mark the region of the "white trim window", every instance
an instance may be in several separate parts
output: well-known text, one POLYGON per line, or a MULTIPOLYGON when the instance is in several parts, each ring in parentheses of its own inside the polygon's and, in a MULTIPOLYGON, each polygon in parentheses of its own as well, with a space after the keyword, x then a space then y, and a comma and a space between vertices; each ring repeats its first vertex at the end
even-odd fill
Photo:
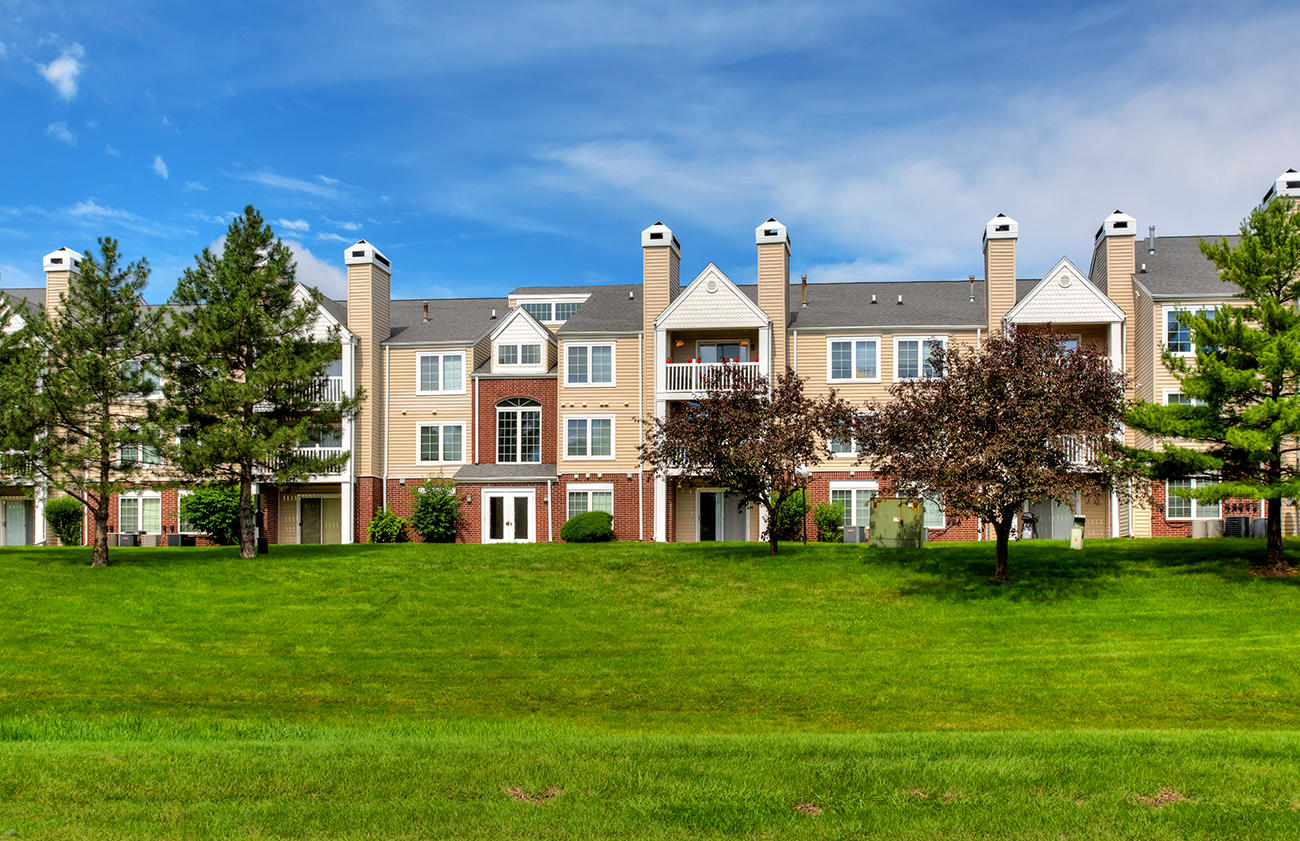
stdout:
POLYGON ((858 442, 852 438, 831 438, 828 443, 828 447, 832 458, 856 458, 858 455, 858 442))
POLYGON ((540 401, 529 398, 509 398, 497 403, 497 463, 540 463, 542 448, 542 414, 540 401))
POLYGON ((148 367, 144 366, 139 360, 128 360, 122 364, 124 376, 132 378, 140 374, 142 370, 147 381, 153 384, 149 391, 135 396, 149 400, 157 400, 162 398, 163 394, 161 377, 148 367))
POLYGON ((614 496, 612 483, 589 483, 575 484, 571 483, 567 487, 567 504, 566 519, 591 511, 602 511, 614 515, 614 496))
POLYGON ((1192 340, 1191 328, 1178 319, 1179 313, 1199 314, 1213 319, 1216 307, 1198 307, 1166 306, 1163 309, 1164 331, 1164 348, 1173 355, 1190 357, 1196 354, 1196 346, 1192 340))
POLYGON ((519 343, 517 344, 498 344, 497 349, 497 365, 501 367, 533 367, 538 366, 542 363, 541 343, 519 343))
POLYGON ((898 336, 894 338, 895 378, 899 381, 914 380, 942 376, 942 372, 935 369, 931 358, 936 349, 946 351, 948 340, 946 336, 898 336))
POLYGON ((199 534, 200 532, 198 528, 187 520, 183 512, 183 500, 191 495, 194 491, 186 489, 182 489, 177 491, 177 532, 183 534, 199 534))
POLYGON ((417 394, 465 394, 465 351, 454 352, 420 352, 416 354, 417 394))
POLYGON ((1195 490, 1203 486, 1217 484, 1214 480, 1203 477, 1166 480, 1165 520, 1217 519, 1221 518, 1221 505, 1218 501, 1206 503, 1192 498, 1174 495, 1173 490, 1195 490))
POLYGON ((552 322, 554 318, 553 302, 548 301, 546 302, 521 302, 520 307, 538 322, 552 322))
POLYGON ((417 427, 417 464, 459 464, 464 462, 464 423, 420 423, 417 427))
POLYGON ((613 341, 604 343, 565 344, 565 384, 571 387, 598 387, 615 385, 615 350, 613 341))
POLYGON ((594 417, 565 417, 565 458, 576 459, 614 459, 614 418, 610 416, 598 416, 594 417))
POLYGON ((156 448, 141 442, 123 442, 119 444, 117 463, 119 467, 128 468, 139 466, 159 466, 165 462, 156 448))
POLYGON ((924 526, 928 529, 942 529, 946 527, 945 511, 946 507, 942 493, 926 491, 922 493, 924 526))
POLYGON ((156 491, 138 491, 119 496, 119 515, 118 520, 119 532, 126 533, 144 532, 151 534, 161 534, 161 495, 156 491))
POLYGON ((831 481, 830 486, 830 503, 840 504, 844 512, 843 524, 847 526, 857 526, 868 527, 871 501, 875 498, 878 492, 878 484, 873 481, 831 481))
POLYGON ((880 382, 879 354, 880 342, 879 336, 836 336, 827 338, 827 381, 831 383, 854 382, 880 382))
POLYGON ((1205 405, 1204 400, 1188 396, 1178 389, 1165 389, 1163 393, 1165 406, 1182 405, 1200 406, 1205 405))

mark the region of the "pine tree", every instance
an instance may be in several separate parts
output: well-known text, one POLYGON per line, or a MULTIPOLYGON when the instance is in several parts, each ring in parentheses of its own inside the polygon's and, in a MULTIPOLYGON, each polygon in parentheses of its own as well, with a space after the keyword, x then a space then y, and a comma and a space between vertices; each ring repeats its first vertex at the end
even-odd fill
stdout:
POLYGON ((6 473, 28 477, 79 500, 88 510, 93 521, 92 566, 101 567, 108 564, 107 528, 112 495, 126 489, 145 463, 156 462, 159 430, 153 421, 149 396, 157 389, 156 356, 163 310, 147 308, 140 297, 150 272, 145 258, 122 267, 116 239, 100 238, 98 257, 87 250, 78 272, 71 274, 68 289, 54 309, 21 312, 26 325, 11 342, 17 346, 0 369, 0 396, 4 425, 0 435, 0 465, 6 473))
POLYGON ((300 452, 299 443, 338 427, 354 413, 363 394, 333 402, 319 400, 318 380, 326 366, 339 357, 339 330, 320 328, 320 291, 297 284, 292 254, 251 205, 230 224, 220 255, 206 248, 180 279, 172 300, 176 308, 167 333, 165 390, 168 408, 167 425, 177 433, 172 458, 191 476, 211 481, 232 482, 239 486, 239 541, 241 557, 255 556, 252 486, 256 482, 289 482, 344 466, 349 454, 321 457, 300 452))
POLYGON ((1163 406, 1143 402, 1133 407, 1128 420, 1132 426, 1158 436, 1200 442, 1200 447, 1166 441, 1158 451, 1142 454, 1155 480, 1205 475, 1214 478, 1178 495, 1209 503, 1232 498, 1266 499, 1267 533, 1266 568, 1280 571, 1289 569, 1282 546, 1282 508, 1284 499, 1300 497, 1300 476, 1296 469, 1296 444, 1300 431, 1300 316, 1300 217, 1289 198, 1277 197, 1242 221, 1240 241, 1201 242, 1201 250, 1217 267, 1222 280, 1238 285, 1241 305, 1221 307, 1207 313, 1180 313, 1180 322, 1189 328, 1195 351, 1194 362, 1166 351, 1162 360, 1179 381, 1190 404, 1163 406))

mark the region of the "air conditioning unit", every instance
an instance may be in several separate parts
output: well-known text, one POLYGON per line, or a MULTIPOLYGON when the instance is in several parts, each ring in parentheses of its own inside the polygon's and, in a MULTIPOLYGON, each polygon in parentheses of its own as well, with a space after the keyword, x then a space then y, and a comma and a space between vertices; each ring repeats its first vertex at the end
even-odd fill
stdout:
POLYGON ((1249 536, 1251 518, 1248 516, 1229 516, 1225 518, 1224 531, 1224 537, 1245 537, 1249 536))

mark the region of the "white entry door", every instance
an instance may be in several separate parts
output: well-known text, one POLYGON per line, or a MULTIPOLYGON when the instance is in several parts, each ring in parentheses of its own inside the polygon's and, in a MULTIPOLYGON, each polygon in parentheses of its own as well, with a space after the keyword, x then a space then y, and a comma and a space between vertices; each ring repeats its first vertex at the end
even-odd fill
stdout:
POLYGON ((3 508, 3 519, 4 545, 11 546, 21 546, 26 545, 31 541, 27 532, 28 524, 28 513, 30 504, 24 500, 5 500, 3 508))
POLYGON ((535 491, 531 489, 502 489, 484 491, 482 497, 482 526, 484 543, 511 542, 520 543, 536 541, 534 524, 535 516, 535 491))

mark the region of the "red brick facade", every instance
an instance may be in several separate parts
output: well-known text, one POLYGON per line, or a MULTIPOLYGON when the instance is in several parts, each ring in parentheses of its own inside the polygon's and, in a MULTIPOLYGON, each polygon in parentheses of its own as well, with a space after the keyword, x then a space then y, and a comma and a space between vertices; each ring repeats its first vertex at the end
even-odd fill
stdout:
POLYGON ((354 524, 355 542, 360 543, 368 542, 368 527, 375 514, 383 504, 383 482, 379 477, 357 477, 354 495, 354 524))
MULTIPOLYGON (((1151 537, 1192 537, 1192 520, 1166 520, 1167 491, 1164 482, 1152 482, 1151 517, 1151 537)), ((1225 501, 1222 505, 1221 512, 1223 516, 1249 516, 1253 518, 1264 516, 1259 501, 1234 499, 1225 501)))
POLYGON ((477 458, 473 459, 473 453, 466 454, 477 464, 496 464, 497 404, 502 400, 519 397, 535 399, 541 403, 542 421, 541 425, 542 441, 541 464, 553 465, 557 462, 558 417, 557 380, 553 377, 538 378, 480 379, 475 380, 478 391, 478 412, 473 432, 477 443, 477 458))

